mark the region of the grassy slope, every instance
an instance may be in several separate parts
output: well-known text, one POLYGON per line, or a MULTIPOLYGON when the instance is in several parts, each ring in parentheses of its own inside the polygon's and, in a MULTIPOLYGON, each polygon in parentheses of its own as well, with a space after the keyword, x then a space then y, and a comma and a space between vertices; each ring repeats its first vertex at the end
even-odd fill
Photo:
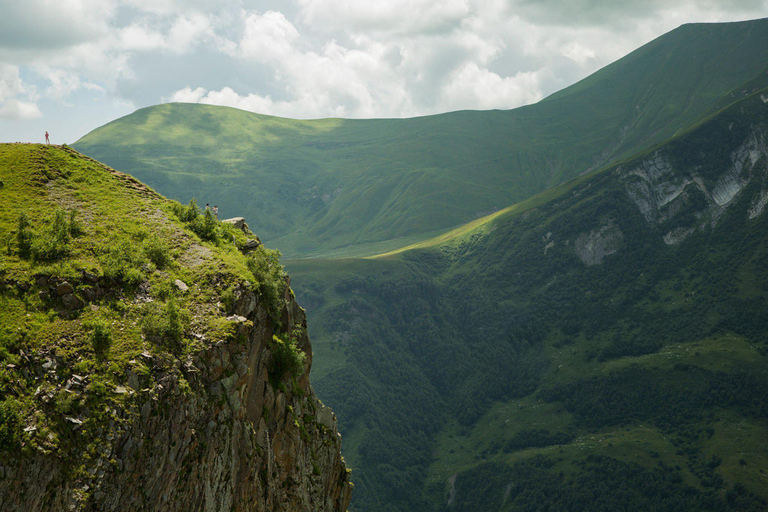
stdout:
POLYGON ((509 111, 460 112, 410 119, 297 121, 253 114, 221 107, 175 104, 146 108, 94 131, 76 143, 78 149, 135 175, 167 195, 185 201, 191 197, 220 206, 224 216, 244 215, 255 232, 290 256, 341 254, 346 250, 376 252, 401 246, 403 237, 417 238, 470 221, 636 150, 664 141, 714 109, 742 96, 742 85, 753 80, 756 87, 766 80, 768 20, 741 23, 684 26, 652 42, 579 83, 534 105, 509 111))
MULTIPOLYGON (((235 338, 235 325, 226 319, 222 296, 232 283, 247 281, 269 286, 270 280, 255 278, 244 257, 230 241, 237 235, 228 226, 218 225, 226 237, 227 243, 203 242, 175 216, 172 203, 133 178, 108 168, 65 147, 24 144, 0 144, 0 374, 0 452, 29 453, 36 450, 72 461, 72 478, 80 478, 83 458, 91 457, 111 423, 131 420, 122 409, 137 411, 138 395, 128 389, 127 373, 137 374, 143 387, 151 387, 164 374, 176 372, 186 357, 208 343, 235 338), (51 246, 59 250, 42 258, 37 243, 51 239, 50 229, 57 211, 74 212, 79 228, 68 241, 60 239, 51 246), (20 214, 27 214, 33 231, 31 255, 25 255, 18 239, 20 214), (82 307, 68 310, 57 295, 57 285, 66 279, 82 307), (63 389, 68 379, 76 374, 86 379, 83 388, 63 389), (58 363, 41 377, 27 368, 40 368, 47 359, 58 363), (172 331, 170 302, 176 306, 180 332, 172 331), (66 417, 81 418, 83 427, 75 432, 66 417), (148 351, 154 358, 154 369, 139 355, 148 351), (174 284, 177 278, 190 285, 184 294, 174 284), (35 428, 28 433, 20 430, 30 425, 35 428)), ((282 275, 272 285, 281 286, 282 275)))
MULTIPOLYGON (((625 470, 656 481, 651 487, 688 493, 686 509, 717 510, 734 481, 765 498, 767 416, 763 408, 768 332, 765 316, 768 277, 761 262, 768 256, 766 214, 749 221, 746 211, 766 183, 764 158, 757 176, 711 231, 707 229, 676 247, 665 246, 660 237, 675 224, 647 225, 611 171, 582 177, 464 229, 379 259, 288 261, 298 297, 309 309, 317 365, 313 378, 319 394, 339 412, 347 457, 356 470, 358 510, 436 509, 448 499, 449 479, 455 474, 458 510, 501 509, 505 487, 515 474, 540 472, 538 482, 551 482, 553 487, 539 490, 549 496, 576 498, 575 482, 591 487, 593 475, 615 463, 615 473, 625 470), (592 228, 606 215, 620 224, 627 241, 619 256, 598 267, 584 267, 563 241, 592 228), (540 429, 565 437, 563 442, 545 441, 528 448, 506 447, 540 429), (533 388, 516 378, 524 367, 540 368, 527 376, 533 388), (547 232, 552 232, 558 244, 543 254, 547 232), (587 461, 587 454, 608 456, 619 462, 587 461), (540 467, 528 468, 539 454, 546 458, 540 467), (612 408, 627 417, 612 417, 612 408)), ((766 107, 757 94, 659 148, 680 166, 722 172, 740 138, 727 136, 766 123, 766 107)), ((668 509, 679 498, 674 491, 656 503, 629 501, 644 509, 668 509)), ((522 496, 504 506, 525 507, 522 496)), ((735 500, 747 509, 760 502, 735 500)), ((533 494, 535 481, 519 485, 533 494)), ((636 490, 647 484, 627 481, 636 490)))

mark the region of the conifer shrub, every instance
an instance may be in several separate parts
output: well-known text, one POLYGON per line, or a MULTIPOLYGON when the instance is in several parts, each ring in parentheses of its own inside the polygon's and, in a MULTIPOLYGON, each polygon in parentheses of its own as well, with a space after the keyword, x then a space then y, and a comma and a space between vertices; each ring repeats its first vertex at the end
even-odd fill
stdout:
POLYGON ((193 221, 190 222, 190 228, 203 240, 204 240, 216 243, 219 239, 218 223, 210 209, 206 209, 204 214, 196 216, 193 221))
POLYGON ((69 223, 68 227, 70 236, 73 238, 77 238, 83 234, 84 230, 82 225, 76 217, 76 209, 69 210, 69 223))
POLYGON ((142 269, 144 262, 143 256, 138 250, 129 240, 113 238, 111 242, 102 247, 99 257, 104 277, 120 283, 131 285, 136 285, 144 280, 144 275, 142 269))
POLYGON ((19 216, 17 224, 17 245, 19 253, 22 257, 26 258, 30 256, 33 237, 33 233, 30 221, 26 213, 22 212, 19 216))
POLYGON ((212 242, 218 245, 222 238, 230 240, 231 236, 227 237, 228 230, 217 220, 210 209, 206 209, 201 215, 199 208, 195 199, 191 199, 189 205, 185 206, 176 202, 172 203, 172 209, 175 215, 191 230, 203 240, 212 242))
POLYGON ((54 261, 62 258, 68 255, 70 251, 69 244, 71 238, 69 222, 67 220, 65 210, 57 209, 52 220, 47 229, 33 238, 31 250, 33 259, 39 261, 54 261))
POLYGON ((199 215, 199 209, 197 205, 196 199, 190 199, 189 205, 185 206, 179 203, 174 201, 172 204, 172 209, 177 217, 183 222, 188 223, 193 222, 199 215))

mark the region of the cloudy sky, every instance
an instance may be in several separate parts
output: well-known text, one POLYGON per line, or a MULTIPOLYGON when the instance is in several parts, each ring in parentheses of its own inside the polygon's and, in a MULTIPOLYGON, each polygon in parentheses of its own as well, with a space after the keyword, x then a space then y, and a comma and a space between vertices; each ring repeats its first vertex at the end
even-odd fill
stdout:
POLYGON ((257 112, 297 118, 338 117, 406 117, 463 109, 507 109, 536 101, 584 77, 665 32, 688 22, 736 21, 768 16, 768 0, 536 0, 0 0, 0 141, 41 141, 47 129, 54 143, 71 143, 92 129, 142 107, 169 101, 199 102, 231 106, 257 112))

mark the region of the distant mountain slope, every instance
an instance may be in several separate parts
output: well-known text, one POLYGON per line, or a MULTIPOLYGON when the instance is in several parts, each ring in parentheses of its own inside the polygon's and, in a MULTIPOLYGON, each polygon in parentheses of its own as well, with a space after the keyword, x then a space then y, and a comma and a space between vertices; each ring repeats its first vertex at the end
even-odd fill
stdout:
POLYGON ((91 132, 74 145, 77 149, 132 174, 172 197, 184 200, 194 196, 203 203, 218 204, 224 215, 245 215, 256 231, 290 256, 317 255, 387 240, 393 248, 401 237, 418 237, 472 220, 580 174, 659 143, 754 89, 768 84, 768 19, 749 22, 684 26, 661 37, 579 83, 536 104, 508 111, 460 112, 410 119, 296 121, 206 105, 166 104, 143 109, 91 132))
POLYGON ((376 259, 288 261, 297 295, 308 308, 317 364, 312 378, 321 397, 339 413, 347 457, 356 475, 355 511, 670 510, 766 510, 768 462, 768 316, 768 90, 762 90, 664 144, 614 166, 559 186, 489 219, 413 249, 376 259))

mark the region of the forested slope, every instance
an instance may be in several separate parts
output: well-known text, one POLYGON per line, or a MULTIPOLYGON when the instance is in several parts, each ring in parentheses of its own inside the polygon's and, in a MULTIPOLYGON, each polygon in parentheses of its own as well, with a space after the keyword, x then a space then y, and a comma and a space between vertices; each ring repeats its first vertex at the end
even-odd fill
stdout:
POLYGON ((309 308, 317 365, 314 380, 323 399, 339 411, 346 455, 356 474, 355 510, 671 510, 763 510, 766 505, 768 351, 768 241, 768 107, 762 90, 696 128, 647 153, 561 186, 455 238, 380 259, 289 261, 298 298, 309 308))

